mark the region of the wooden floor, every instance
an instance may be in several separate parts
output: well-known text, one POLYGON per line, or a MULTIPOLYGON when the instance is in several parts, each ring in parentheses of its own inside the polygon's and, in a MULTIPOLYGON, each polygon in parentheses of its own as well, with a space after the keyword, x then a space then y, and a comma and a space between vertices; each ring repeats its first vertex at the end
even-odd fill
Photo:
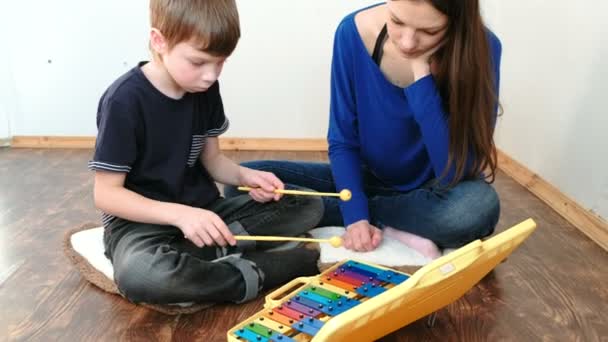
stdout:
MULTIPOLYGON (((86 283, 61 253, 61 239, 65 231, 86 222, 100 222, 92 201, 92 174, 85 168, 92 152, 87 150, 17 150, 0 147, 0 340, 34 341, 106 341, 127 340, 158 341, 224 341, 227 329, 261 309, 261 300, 244 305, 219 306, 195 315, 168 316, 135 306, 116 296, 109 295, 86 283)), ((499 231, 530 217, 537 221, 539 228, 510 258, 461 299, 439 312, 435 328, 427 328, 421 320, 381 340, 384 341, 608 341, 608 254, 532 195, 505 175, 500 174, 495 185, 503 202, 499 231)), ((300 153, 242 152, 230 154, 238 160, 282 158, 291 159, 326 160, 323 153, 300 153)))

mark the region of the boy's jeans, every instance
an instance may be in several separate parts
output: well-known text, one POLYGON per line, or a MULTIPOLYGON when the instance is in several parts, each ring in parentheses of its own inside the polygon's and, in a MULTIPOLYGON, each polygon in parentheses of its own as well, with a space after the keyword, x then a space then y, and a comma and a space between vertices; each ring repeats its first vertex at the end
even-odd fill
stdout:
MULTIPOLYGON (((254 263, 241 256, 241 252, 253 249, 262 250, 277 246, 277 243, 244 241, 232 248, 208 247, 199 248, 186 238, 177 227, 138 223, 117 218, 105 229, 104 240, 106 254, 113 263, 115 281, 121 293, 128 299, 136 303, 165 304, 200 302, 242 302, 255 298, 263 284, 263 275, 254 263)), ((279 202, 258 203, 245 194, 228 199, 220 198, 206 209, 213 211, 224 220, 235 235, 272 235, 297 236, 316 226, 323 214, 323 204, 320 199, 312 197, 285 196, 279 202)))
MULTIPOLYGON (((438 189, 433 187, 433 180, 419 188, 408 192, 400 192, 383 183, 366 168, 362 168, 364 188, 369 201, 370 223, 380 228, 388 226, 424 237, 433 241, 441 248, 457 248, 473 240, 491 235, 499 219, 500 209, 498 196, 493 187, 482 180, 464 181, 450 189, 438 189)), ((282 161, 254 161, 241 164, 254 169, 272 172, 285 183, 296 185, 322 192, 337 192, 343 189, 336 189, 329 164, 321 163, 282 161)), ((344 226, 339 207, 339 199, 331 197, 323 198, 325 210, 319 226, 344 226)), ((236 195, 237 190, 231 187, 225 189, 227 197, 236 195)))

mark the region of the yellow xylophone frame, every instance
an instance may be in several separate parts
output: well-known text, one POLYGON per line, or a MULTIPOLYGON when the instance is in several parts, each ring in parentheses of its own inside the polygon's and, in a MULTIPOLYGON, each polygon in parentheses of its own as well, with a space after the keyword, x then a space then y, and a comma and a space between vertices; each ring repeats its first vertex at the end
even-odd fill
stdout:
MULTIPOLYGON (((353 308, 327 320, 317 334, 310 339, 293 338, 299 341, 373 341, 405 326, 448 305, 461 297, 515 250, 536 228, 536 224, 531 218, 513 227, 484 241, 476 240, 449 254, 435 260, 417 271, 402 283, 375 297, 369 298, 353 308)), ((229 330, 227 334, 228 341, 233 342, 243 341, 236 338, 235 332, 241 327, 253 322, 260 323, 259 318, 263 316, 265 310, 271 309, 288 301, 293 294, 304 286, 311 284, 340 267, 340 263, 317 276, 297 278, 266 296, 265 309, 229 330), (284 295, 288 291, 292 291, 288 295, 284 295)), ((362 262, 379 269, 392 270, 389 268, 362 262)))

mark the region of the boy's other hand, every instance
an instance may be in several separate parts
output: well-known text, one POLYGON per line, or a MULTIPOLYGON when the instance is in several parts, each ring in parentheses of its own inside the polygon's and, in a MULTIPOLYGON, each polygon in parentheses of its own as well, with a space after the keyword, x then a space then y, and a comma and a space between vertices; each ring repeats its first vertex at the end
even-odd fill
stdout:
POLYGON ((240 184, 253 188, 249 193, 250 195, 255 201, 263 203, 273 200, 278 201, 283 195, 275 192, 276 189, 283 190, 284 186, 283 182, 276 177, 273 173, 255 170, 243 167, 241 167, 240 178, 240 184))
POLYGON ((184 237, 191 241, 198 247, 218 245, 224 247, 228 245, 236 246, 236 241, 233 235, 220 217, 211 211, 199 208, 184 206, 180 206, 176 215, 176 220, 175 225, 184 233, 184 237))

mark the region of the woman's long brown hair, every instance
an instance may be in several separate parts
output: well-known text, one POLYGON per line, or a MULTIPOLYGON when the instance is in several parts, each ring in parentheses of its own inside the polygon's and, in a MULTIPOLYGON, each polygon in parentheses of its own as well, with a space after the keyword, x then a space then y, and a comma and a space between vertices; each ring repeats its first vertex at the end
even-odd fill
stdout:
POLYGON ((454 174, 449 186, 453 186, 462 179, 477 177, 484 172, 489 172, 485 176, 489 183, 494 182, 497 165, 497 153, 493 138, 496 116, 496 111, 499 106, 487 31, 481 18, 478 0, 426 0, 449 18, 445 44, 433 58, 434 68, 434 76, 444 103, 444 108, 448 114, 449 130, 449 154, 446 168, 440 178, 445 178, 453 165, 454 174))

